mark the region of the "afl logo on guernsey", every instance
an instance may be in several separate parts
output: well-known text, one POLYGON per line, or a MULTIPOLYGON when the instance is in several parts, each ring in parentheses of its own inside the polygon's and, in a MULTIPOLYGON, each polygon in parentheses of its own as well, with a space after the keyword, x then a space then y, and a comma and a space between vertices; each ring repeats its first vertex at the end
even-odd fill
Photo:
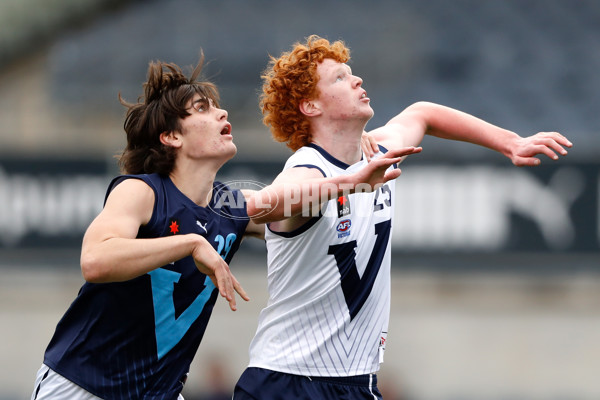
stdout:
POLYGON ((338 233, 338 238, 349 236, 350 232, 351 224, 351 220, 349 219, 345 219, 347 220, 340 221, 338 224, 336 229, 338 233))

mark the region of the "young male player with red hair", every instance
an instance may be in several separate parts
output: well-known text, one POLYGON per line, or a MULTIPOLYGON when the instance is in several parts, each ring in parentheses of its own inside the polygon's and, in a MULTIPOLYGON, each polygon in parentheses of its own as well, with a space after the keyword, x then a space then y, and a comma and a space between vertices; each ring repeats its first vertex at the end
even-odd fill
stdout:
POLYGON ((286 400, 307 399, 381 399, 375 375, 383 358, 387 336, 390 301, 391 230, 395 197, 394 179, 400 174, 394 163, 421 150, 418 146, 426 134, 446 139, 465 141, 489 148, 505 155, 517 166, 532 166, 541 163, 536 155, 543 154, 555 160, 572 144, 557 132, 544 132, 528 137, 500 128, 468 114, 436 104, 419 102, 407 107, 383 126, 368 132, 379 146, 370 163, 361 150, 361 136, 373 113, 362 79, 355 75, 347 64, 350 52, 342 41, 331 42, 313 35, 272 61, 265 73, 261 103, 265 124, 270 126, 273 136, 295 151, 273 183, 248 200, 248 213, 255 221, 269 223, 265 234, 268 253, 268 304, 261 312, 256 334, 250 346, 250 363, 236 385, 234 399, 286 400), (307 207, 307 202, 315 200, 315 190, 321 207, 307 207), (367 182, 372 191, 358 190, 357 185, 367 182), (290 192, 302 198, 290 204, 290 192))

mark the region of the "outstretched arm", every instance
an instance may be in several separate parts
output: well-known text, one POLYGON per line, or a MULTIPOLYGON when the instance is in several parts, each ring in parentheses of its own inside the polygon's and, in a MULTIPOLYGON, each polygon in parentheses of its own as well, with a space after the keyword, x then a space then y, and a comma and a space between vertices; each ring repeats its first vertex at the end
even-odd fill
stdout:
POLYGON ((558 159, 558 154, 563 155, 567 154, 565 147, 572 147, 571 142, 562 135, 556 132, 541 132, 529 137, 522 137, 511 131, 496 126, 471 115, 445 106, 427 102, 419 102, 410 106, 393 118, 384 126, 370 132, 377 142, 390 149, 419 145, 426 134, 446 139, 468 142, 489 148, 499 152, 507 157, 517 166, 534 166, 540 164, 541 160, 535 156, 543 154, 554 160, 558 159))
POLYGON ((303 167, 285 169, 272 184, 257 192, 248 199, 247 207, 249 215, 255 223, 269 223, 286 220, 290 221, 286 228, 280 229, 285 231, 293 229, 296 224, 292 220, 303 217, 307 218, 317 214, 322 204, 329 200, 358 191, 373 191, 389 180, 397 178, 401 173, 400 169, 387 171, 390 166, 399 162, 402 157, 421 152, 421 147, 409 147, 389 151, 383 156, 370 161, 364 168, 354 174, 331 177, 323 177, 319 170, 303 167))
POLYGON ((114 188, 110 194, 102 211, 89 226, 84 236, 80 260, 82 273, 86 281, 96 283, 125 281, 137 277, 176 260, 192 255, 200 272, 210 277, 222 296, 226 298, 232 310, 236 310, 234 291, 238 292, 244 299, 248 299, 243 289, 231 273, 227 264, 204 237, 196 234, 176 235, 169 237, 146 239, 136 239, 139 228, 150 220, 154 204, 154 192, 146 183, 137 179, 127 179, 114 188))
MULTIPOLYGON (((244 236, 247 237, 253 237, 264 240, 265 236, 265 227, 264 223, 258 223, 250 219, 245 231, 244 236)), ((247 201, 258 192, 256 190, 242 189, 241 191, 247 201)))

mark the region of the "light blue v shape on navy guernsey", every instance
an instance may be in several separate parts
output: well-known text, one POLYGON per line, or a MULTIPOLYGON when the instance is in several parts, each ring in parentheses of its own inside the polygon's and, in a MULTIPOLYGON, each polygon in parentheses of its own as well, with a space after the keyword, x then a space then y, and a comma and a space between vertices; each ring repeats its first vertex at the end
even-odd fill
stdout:
MULTIPOLYGON (((183 387, 183 381, 204 334, 218 294, 212 281, 198 270, 192 257, 188 256, 129 281, 99 284, 84 283, 75 299, 59 323, 46 351, 44 363, 61 375, 101 398, 154 399, 176 399, 183 387)), ((153 238, 194 233, 204 236, 228 264, 239 247, 248 222, 243 196, 239 190, 231 190, 216 181, 213 188, 213 196, 208 207, 200 207, 179 191, 169 178, 152 174, 120 176, 111 181, 106 195, 124 179, 141 179, 155 191, 155 202, 153 214, 148 224, 139 228, 137 238, 153 238), (227 196, 230 201, 224 201, 218 196, 227 196)))

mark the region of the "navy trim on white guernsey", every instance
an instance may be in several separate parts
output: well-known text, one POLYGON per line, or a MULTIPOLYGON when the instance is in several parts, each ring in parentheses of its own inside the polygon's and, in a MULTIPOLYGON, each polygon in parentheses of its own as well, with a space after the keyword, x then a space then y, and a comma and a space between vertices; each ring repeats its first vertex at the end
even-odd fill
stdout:
POLYGON ((291 168, 298 168, 302 167, 306 168, 315 169, 319 170, 323 176, 324 177, 326 177, 327 176, 323 170, 319 167, 315 165, 309 164, 304 164, 300 165, 296 165, 291 168))
POLYGON ((321 155, 331 163, 338 167, 342 169, 346 169, 351 166, 339 160, 326 151, 326 150, 319 146, 313 143, 310 143, 306 146, 313 148, 318 151, 321 155))
POLYGON ((322 215, 321 214, 317 217, 313 217, 305 223, 299 227, 289 232, 283 232, 275 231, 270 228, 270 224, 267 224, 267 228, 273 233, 279 236, 287 238, 291 238, 300 235, 308 230, 318 222, 322 215))
MULTIPOLYGON (((61 375, 98 397, 109 399, 177 399, 183 387, 183 381, 203 336, 218 294, 211 280, 196 268, 193 258, 189 256, 128 281, 99 284, 85 282, 78 295, 60 321, 45 353, 44 363, 61 375)), ((119 176, 110 183, 107 194, 124 179, 141 179, 155 191, 155 204, 150 222, 139 229, 137 238, 152 238, 191 233, 203 235, 228 264, 239 247, 248 222, 243 196, 239 190, 230 190, 231 202, 224 201, 216 193, 223 193, 224 185, 214 182, 211 206, 222 211, 222 215, 208 208, 198 206, 177 189, 168 177, 153 174, 145 175, 119 176)))
MULTIPOLYGON (((381 145, 378 145, 380 152, 382 152, 384 154, 388 152, 388 149, 381 145)), ((393 168, 396 169, 400 168, 399 167, 399 165, 397 164, 393 164, 393 168)))
MULTIPOLYGON (((256 333, 250 345, 250 360, 247 369, 258 368, 283 373, 263 381, 258 397, 253 390, 249 398, 274 399, 273 394, 280 393, 281 383, 273 381, 289 374, 303 377, 309 383, 308 376, 332 377, 371 374, 379 369, 384 353, 389 321, 390 294, 391 234, 395 180, 381 186, 376 192, 350 194, 344 201, 329 200, 320 220, 302 235, 290 239, 265 231, 269 274, 268 288, 270 295, 267 304, 260 314, 256 333)), ((335 165, 313 146, 301 149, 287 160, 284 168, 291 168, 295 165, 312 164, 319 166, 330 176, 344 176, 358 171, 366 165, 366 160, 353 164, 345 170, 335 165)), ((339 396, 312 396, 303 390, 304 398, 342 398, 339 396)), ((380 157, 383 153, 379 152, 374 157, 380 157)))
MULTIPOLYGON (((281 237, 290 238, 297 236, 305 232, 317 223, 321 216, 321 212, 318 217, 314 217, 301 226, 289 232, 283 232, 275 231, 270 228, 270 223, 265 226, 273 233, 281 237)), ((309 143, 307 146, 315 149, 326 159, 333 164, 343 169, 347 169, 350 165, 338 160, 321 147, 313 143, 309 143)), ((318 166, 311 164, 301 164, 299 165, 295 165, 291 168, 298 168, 302 167, 307 168, 316 169, 320 171, 324 178, 328 175, 318 166)), ((382 153, 386 153, 388 151, 385 147, 378 145, 382 153)), ((397 165, 395 165, 396 169, 397 165)))

